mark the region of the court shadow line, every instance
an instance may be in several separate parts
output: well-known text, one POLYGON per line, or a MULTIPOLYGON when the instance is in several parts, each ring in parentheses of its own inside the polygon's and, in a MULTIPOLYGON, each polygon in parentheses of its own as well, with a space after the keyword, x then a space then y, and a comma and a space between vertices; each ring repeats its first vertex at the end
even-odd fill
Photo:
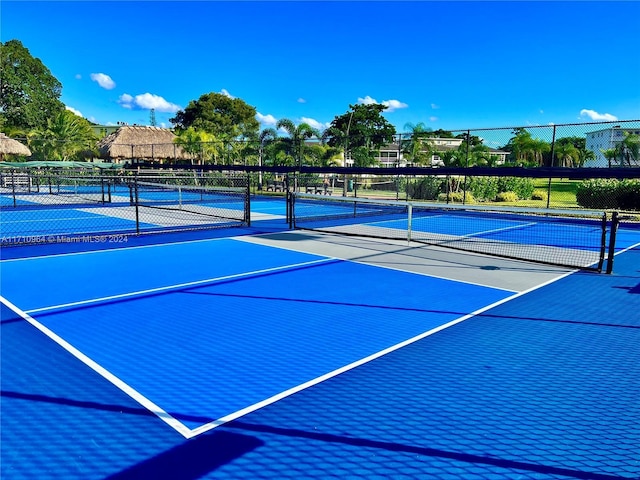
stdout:
POLYGON ((427 447, 416 446, 376 440, 350 437, 319 432, 254 424, 236 420, 220 427, 223 431, 229 429, 270 434, 359 447, 378 449, 394 452, 408 453, 430 457, 442 458, 474 464, 488 465, 508 469, 515 469, 544 474, 566 476, 582 480, 622 480, 621 476, 576 470, 564 467, 537 464, 518 460, 511 460, 490 456, 471 454, 427 447))
MULTIPOLYGON (((180 293, 189 294, 248 299, 316 304, 349 307, 383 309, 397 311, 409 311, 421 313, 452 315, 464 316, 471 312, 465 312, 429 309, 412 308, 392 306, 329 301, 323 300, 304 299, 281 297, 271 297, 255 295, 206 292, 198 292, 186 290, 180 293)), ((631 325, 597 322, 593 322, 563 319, 559 319, 539 317, 530 317, 499 315, 484 312, 475 314, 473 318, 490 318, 510 320, 536 321, 582 325, 608 327, 640 329, 640 325, 631 325)))
MULTIPOLYGON (((84 401, 38 394, 17 392, 14 391, 0 390, 0 397, 29 401, 40 402, 55 404, 77 408, 90 409, 125 414, 144 416, 157 419, 157 414, 143 407, 136 407, 114 404, 110 404, 88 401, 84 401)), ((180 421, 204 424, 215 421, 215 419, 199 416, 189 415, 173 412, 166 412, 171 416, 180 421)))

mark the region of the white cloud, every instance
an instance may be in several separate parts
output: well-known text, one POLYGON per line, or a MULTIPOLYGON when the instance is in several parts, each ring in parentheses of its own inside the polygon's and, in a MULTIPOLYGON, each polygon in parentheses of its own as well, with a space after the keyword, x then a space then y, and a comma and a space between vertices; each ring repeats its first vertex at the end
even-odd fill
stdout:
POLYGON ((260 124, 270 126, 275 126, 277 122, 277 120, 273 115, 267 114, 269 115, 264 115, 258 112, 256 114, 256 119, 260 124))
POLYGON ((297 101, 299 103, 304 103, 302 104, 306 103, 306 100, 303 98, 298 98, 297 101))
POLYGON ((75 78, 79 80, 82 79, 82 75, 81 74, 77 74, 76 73, 75 78))
POLYGON ((116 84, 111 78, 110 76, 103 73, 91 73, 90 77, 92 81, 95 81, 101 87, 108 90, 115 88, 116 84))
POLYGON ((65 105, 65 109, 72 112, 73 113, 78 116, 83 117, 82 113, 78 110, 72 107, 66 106, 65 105))
POLYGON ((388 100, 381 103, 386 106, 387 106, 387 110, 384 111, 388 112, 392 112, 399 109, 406 108, 408 107, 408 104, 401 102, 397 100, 388 100))
POLYGON ((435 104, 436 103, 431 103, 431 105, 430 105, 432 109, 438 109, 440 108, 439 105, 435 104))
POLYGON ((370 104, 375 104, 380 103, 376 101, 376 100, 369 96, 367 96, 363 98, 358 98, 358 103, 367 105, 370 104))
POLYGON ((580 118, 588 118, 594 121, 617 121, 618 119, 617 117, 611 114, 607 113, 602 114, 590 109, 582 109, 580 112, 580 118))
POLYGON ((219 93, 231 99, 232 99, 236 98, 230 94, 226 89, 222 89, 219 93))
POLYGON ((372 104, 381 104, 387 107, 386 112, 392 112, 398 109, 407 108, 409 105, 398 100, 387 100, 380 102, 376 101, 373 97, 367 96, 363 98, 358 98, 358 103, 367 105, 372 104))
POLYGON ((133 102, 134 100, 132 96, 128 94, 122 94, 119 98, 118 103, 120 103, 123 108, 132 109, 133 107, 133 102))
POLYGON ((430 116, 429 119, 432 122, 436 122, 438 119, 438 117, 434 116, 430 116))
POLYGON ((122 107, 132 110, 143 109, 154 109, 159 112, 175 113, 181 109, 181 107, 175 104, 166 101, 163 97, 149 93, 141 94, 134 97, 128 94, 121 95, 118 101, 122 107))
POLYGON ((307 124, 313 128, 319 130, 323 130, 327 128, 328 128, 329 124, 324 124, 312 118, 305 117, 301 117, 301 122, 307 124))

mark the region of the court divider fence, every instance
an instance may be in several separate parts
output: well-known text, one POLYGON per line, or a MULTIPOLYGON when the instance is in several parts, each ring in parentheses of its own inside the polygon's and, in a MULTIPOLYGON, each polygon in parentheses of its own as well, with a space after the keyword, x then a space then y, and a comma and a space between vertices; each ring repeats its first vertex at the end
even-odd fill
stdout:
POLYGON ((248 175, 240 173, 196 172, 118 172, 57 171, 53 169, 2 169, 0 173, 0 238, 2 247, 37 244, 125 241, 131 235, 224 228, 250 225, 250 192, 248 175))

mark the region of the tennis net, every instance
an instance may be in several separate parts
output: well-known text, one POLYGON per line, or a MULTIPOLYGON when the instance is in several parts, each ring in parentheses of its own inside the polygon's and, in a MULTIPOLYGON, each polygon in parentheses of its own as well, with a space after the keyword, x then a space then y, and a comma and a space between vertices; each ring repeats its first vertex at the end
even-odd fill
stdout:
POLYGON ((550 209, 532 209, 470 205, 409 202, 314 195, 298 193, 292 197, 292 220, 295 228, 342 234, 411 241, 471 252, 507 258, 581 269, 602 271, 607 245, 607 234, 609 223, 605 212, 579 210, 573 211, 563 211, 550 209))

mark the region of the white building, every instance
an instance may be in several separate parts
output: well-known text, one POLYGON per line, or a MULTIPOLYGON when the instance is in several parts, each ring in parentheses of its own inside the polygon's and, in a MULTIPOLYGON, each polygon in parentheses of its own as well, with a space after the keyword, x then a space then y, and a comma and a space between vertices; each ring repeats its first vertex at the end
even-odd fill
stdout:
POLYGON ((586 133, 586 149, 592 151, 596 157, 592 160, 585 161, 584 167, 598 167, 603 168, 620 166, 618 160, 613 164, 609 165, 609 161, 602 152, 604 151, 616 148, 628 134, 640 135, 640 129, 622 128, 618 125, 610 128, 595 131, 586 133))

